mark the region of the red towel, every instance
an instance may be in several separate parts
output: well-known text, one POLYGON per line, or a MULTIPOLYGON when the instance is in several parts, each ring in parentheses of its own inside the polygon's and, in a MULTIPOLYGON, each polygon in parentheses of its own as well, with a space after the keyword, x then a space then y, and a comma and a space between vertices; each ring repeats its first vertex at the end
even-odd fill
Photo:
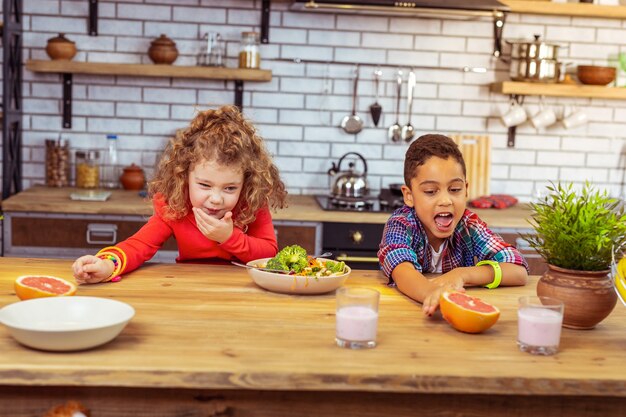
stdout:
POLYGON ((469 202, 469 206, 477 208, 491 208, 502 209, 510 207, 518 203, 518 200, 514 197, 510 195, 502 194, 494 194, 487 196, 482 196, 469 202))

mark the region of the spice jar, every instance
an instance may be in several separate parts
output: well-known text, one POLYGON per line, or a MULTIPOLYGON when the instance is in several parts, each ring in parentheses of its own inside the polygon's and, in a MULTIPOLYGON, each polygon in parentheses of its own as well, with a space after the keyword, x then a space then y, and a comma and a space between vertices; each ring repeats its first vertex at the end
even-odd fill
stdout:
POLYGON ((260 58, 259 35, 257 32, 242 32, 241 37, 239 57, 239 68, 245 68, 256 69, 260 68, 260 58))
POLYGON ((70 172, 69 141, 53 140, 45 140, 45 153, 46 185, 50 187, 63 187, 69 185, 70 172))
POLYGON ((75 176, 76 182, 76 186, 80 188, 98 188, 100 175, 99 174, 99 152, 95 150, 78 150, 76 153, 75 176))

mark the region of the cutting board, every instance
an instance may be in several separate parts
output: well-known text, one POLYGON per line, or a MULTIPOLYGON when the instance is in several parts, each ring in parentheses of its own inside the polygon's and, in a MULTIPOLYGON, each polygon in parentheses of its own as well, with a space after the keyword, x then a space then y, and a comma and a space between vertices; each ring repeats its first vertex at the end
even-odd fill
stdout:
POLYGON ((451 137, 459 147, 463 155, 465 161, 467 174, 469 200, 482 196, 490 194, 491 149, 491 140, 489 135, 451 135, 451 137))

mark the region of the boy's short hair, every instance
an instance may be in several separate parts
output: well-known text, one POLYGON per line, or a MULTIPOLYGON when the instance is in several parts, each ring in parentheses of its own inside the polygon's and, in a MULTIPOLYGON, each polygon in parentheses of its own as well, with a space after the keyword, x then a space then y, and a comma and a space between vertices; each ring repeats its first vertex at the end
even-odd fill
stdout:
POLYGON ((404 166, 404 180, 406 185, 410 187, 411 180, 416 174, 416 169, 427 161, 430 157, 438 157, 444 159, 451 157, 457 161, 461 166, 463 171, 463 175, 466 176, 466 166, 461 152, 456 143, 450 138, 444 135, 436 134, 427 134, 419 137, 412 143, 406 152, 404 166))

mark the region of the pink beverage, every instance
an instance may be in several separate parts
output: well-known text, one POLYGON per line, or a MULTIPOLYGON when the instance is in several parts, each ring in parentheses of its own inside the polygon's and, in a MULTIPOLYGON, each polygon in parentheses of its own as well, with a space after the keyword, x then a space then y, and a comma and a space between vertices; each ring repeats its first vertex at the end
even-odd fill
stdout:
POLYGON ((372 348, 376 346, 376 340, 378 316, 378 309, 380 294, 377 290, 364 287, 354 287, 346 286, 338 289, 336 293, 336 342, 339 347, 354 349, 359 349, 372 348))
POLYGON ((562 312, 546 308, 528 306, 530 307, 521 307, 518 311, 518 340, 521 350, 537 354, 552 354, 556 353, 559 344, 563 317, 562 312))
POLYGON ((354 306, 345 306, 336 311, 336 334, 337 338, 347 341, 355 341, 360 342, 375 341, 377 329, 378 313, 369 307, 356 305, 354 306))

